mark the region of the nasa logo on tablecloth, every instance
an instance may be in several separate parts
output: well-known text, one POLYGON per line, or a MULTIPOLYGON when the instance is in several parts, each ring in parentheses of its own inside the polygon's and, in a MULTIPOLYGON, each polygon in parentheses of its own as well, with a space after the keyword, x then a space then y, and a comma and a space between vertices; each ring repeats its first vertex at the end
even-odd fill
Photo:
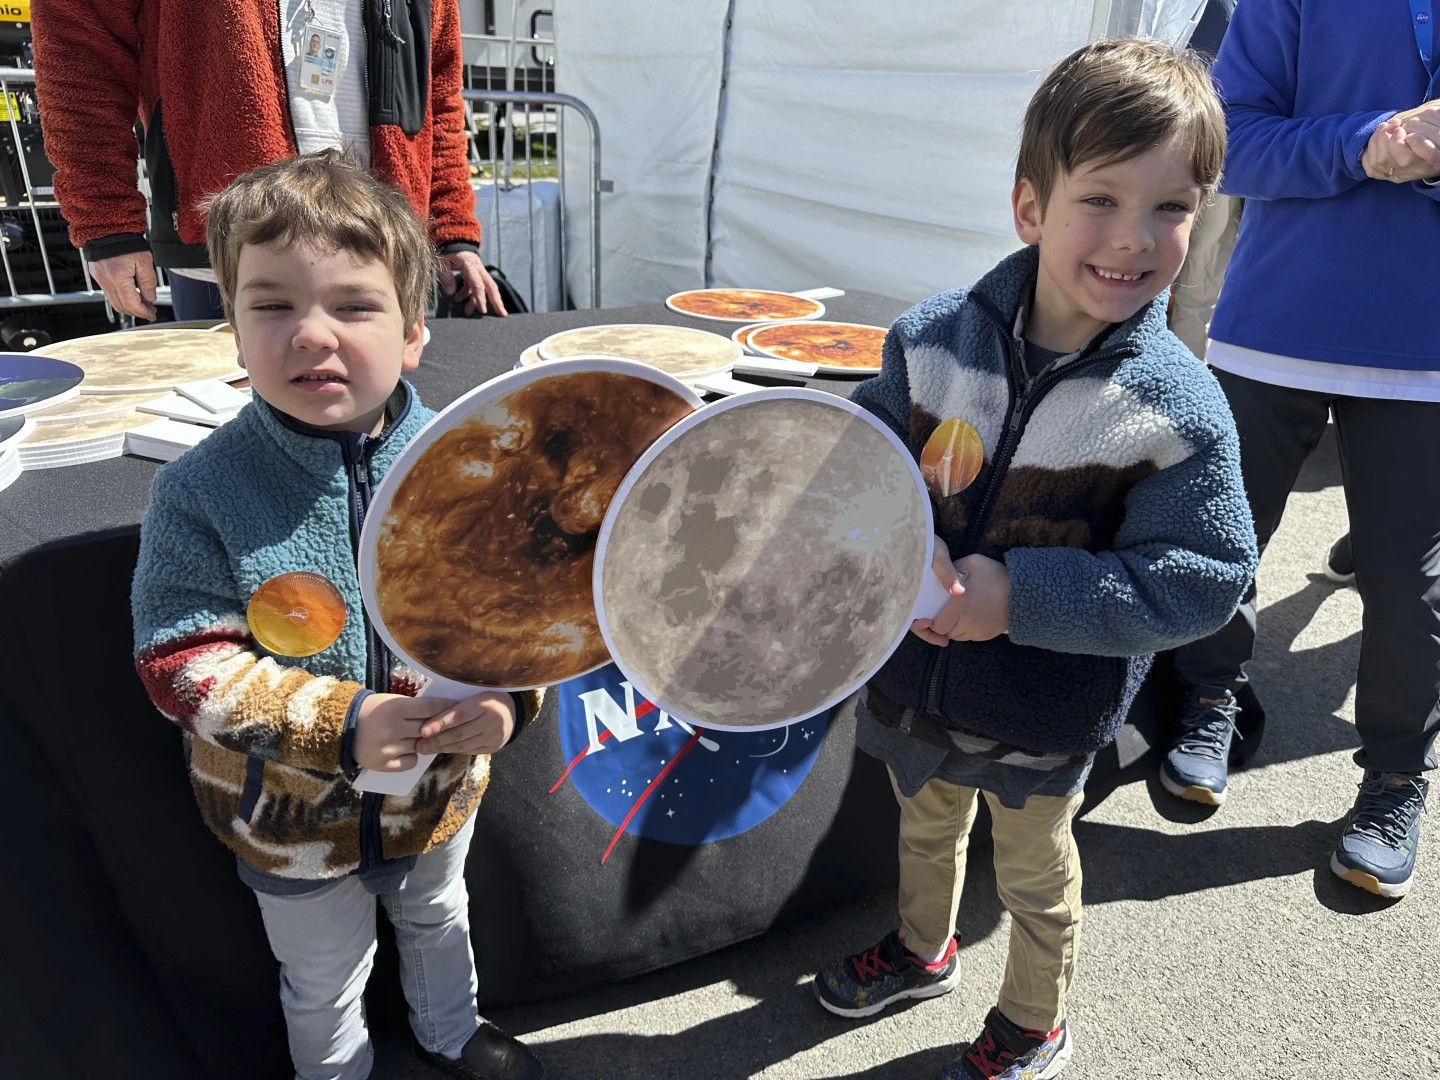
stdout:
POLYGON ((743 732, 699 730, 669 716, 638 695, 613 663, 556 686, 558 723, 563 760, 551 794, 570 783, 595 812, 617 828, 600 861, 606 861, 623 833, 688 847, 713 842, 746 832, 774 814, 795 793, 813 765, 829 724, 828 712, 779 729, 743 732))

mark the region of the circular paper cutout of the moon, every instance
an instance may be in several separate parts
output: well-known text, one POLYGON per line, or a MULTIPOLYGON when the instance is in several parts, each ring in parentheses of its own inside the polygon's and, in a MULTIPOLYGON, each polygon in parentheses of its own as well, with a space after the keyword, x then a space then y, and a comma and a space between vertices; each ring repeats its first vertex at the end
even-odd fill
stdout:
POLYGON ((946 497, 959 493, 973 483, 983 465, 984 457, 983 443, 975 428, 963 420, 952 418, 940 423, 925 444, 920 457, 920 469, 928 488, 936 495, 946 497))
POLYGON ((731 288, 716 288, 685 291, 673 294, 666 299, 666 306, 678 313, 700 318, 731 322, 787 321, 815 319, 824 315, 825 307, 819 301, 778 291, 731 288))
POLYGON ((605 519, 595 573, 596 604, 611 653, 639 692, 671 713, 703 726, 737 730, 778 726, 823 711, 841 700, 871 676, 907 632, 933 544, 930 504, 914 461, 898 438, 874 417, 843 399, 814 391, 775 387, 708 405, 664 435, 631 472, 605 519))
POLYGON ((345 603, 337 587, 322 575, 307 571, 292 571, 270 578, 254 591, 247 606, 247 622, 255 641, 272 654, 289 657, 309 657, 331 646, 339 638, 346 621, 345 603))
POLYGON ((682 380, 688 380, 725 371, 744 355, 741 348, 728 338, 707 331, 686 327, 646 324, 612 324, 576 328, 558 333, 540 342, 537 348, 541 360, 551 361, 582 356, 605 356, 626 359, 646 364, 682 380))
POLYGON ((154 329, 141 332, 117 332, 63 341, 46 346, 46 353, 78 365, 85 373, 84 393, 136 393, 152 389, 164 391, 180 383, 213 379, 227 380, 242 377, 245 372, 238 366, 235 340, 232 335, 195 329, 184 330, 154 329))
POLYGON ((502 375, 453 403, 408 445, 377 490, 361 538, 361 588, 378 630, 395 651, 424 673, 467 686, 513 689, 550 685, 594 669, 610 659, 594 611, 591 583, 595 542, 610 499, 631 466, 657 437, 701 404, 685 385, 643 365, 619 359, 554 361, 502 375))
POLYGON ((60 402, 78 393, 86 374, 79 366, 51 355, 44 355, 33 353, 0 353, 0 416, 12 416, 60 402))
POLYGON ((888 331, 885 327, 826 321, 774 324, 757 329, 749 337, 747 346, 756 353, 778 359, 817 364, 819 373, 860 375, 879 373, 881 366, 883 344, 888 331))

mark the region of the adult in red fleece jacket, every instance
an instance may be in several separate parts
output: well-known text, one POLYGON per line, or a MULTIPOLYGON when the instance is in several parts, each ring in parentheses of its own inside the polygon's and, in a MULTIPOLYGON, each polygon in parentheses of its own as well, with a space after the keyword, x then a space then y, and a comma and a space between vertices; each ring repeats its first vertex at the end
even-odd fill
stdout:
MULTIPOLYGON (((250 0, 36 0, 32 13, 36 77, 47 152, 55 167, 54 189, 75 246, 83 249, 113 308, 143 318, 155 318, 155 265, 183 270, 207 267, 200 200, 250 168, 297 154, 281 38, 281 3, 250 0), (147 229, 145 198, 136 185, 134 123, 139 118, 152 203, 147 229)), ((361 0, 365 33, 353 46, 364 65, 372 170, 407 194, 446 263, 462 277, 456 301, 504 314, 500 297, 478 254, 480 236, 469 179, 461 86, 462 60, 458 0, 361 0)), ((453 289, 449 274, 442 274, 442 286, 453 289)))

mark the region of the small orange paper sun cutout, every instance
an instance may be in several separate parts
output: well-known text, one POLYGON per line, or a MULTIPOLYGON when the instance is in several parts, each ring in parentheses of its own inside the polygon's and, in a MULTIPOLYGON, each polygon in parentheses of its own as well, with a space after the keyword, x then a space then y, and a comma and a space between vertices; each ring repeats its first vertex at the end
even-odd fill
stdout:
POLYGON ((346 621, 345 603, 337 587, 325 577, 309 571, 295 571, 281 574, 263 583, 252 595, 247 608, 247 620, 254 639, 269 652, 287 657, 307 657, 323 651, 338 639, 346 621))
POLYGON ((920 469, 927 486, 936 495, 946 497, 956 494, 969 486, 977 477, 984 460, 983 444, 977 431, 965 421, 952 418, 940 423, 925 444, 920 459, 920 469))

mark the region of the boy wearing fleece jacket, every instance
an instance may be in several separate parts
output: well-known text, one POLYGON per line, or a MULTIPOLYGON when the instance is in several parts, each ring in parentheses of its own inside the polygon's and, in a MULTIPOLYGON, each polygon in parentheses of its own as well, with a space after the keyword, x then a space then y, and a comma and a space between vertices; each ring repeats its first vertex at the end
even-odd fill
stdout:
POLYGON ((1074 1048, 1064 1017, 1081 922, 1081 872, 1071 827, 1095 753, 1115 737, 1155 652, 1204 635, 1228 619, 1255 569, 1256 551, 1233 423, 1214 376, 1165 327, 1165 292, 1183 263, 1194 217, 1218 182, 1225 143, 1224 119, 1203 62, 1155 42, 1109 41, 1087 45, 1060 63, 1040 86, 1026 114, 1012 202, 1016 233, 1028 245, 970 287, 931 298, 900 317, 886 340, 882 372, 853 395, 907 441, 931 487, 938 538, 935 567, 952 594, 936 617, 920 621, 867 687, 857 726, 860 747, 887 763, 900 807, 899 927, 877 944, 821 969, 813 984, 822 1006, 842 1016, 868 1017, 897 1000, 942 995, 960 982, 955 930, 969 833, 982 791, 992 811, 997 889, 1013 920, 1008 965, 998 998, 973 1045, 941 1074, 951 1080, 1033 1080, 1059 1075, 1074 1048), (980 459, 972 484, 965 459, 980 459))
POLYGON ((434 277, 434 252, 404 196, 328 149, 244 173, 207 205, 210 254, 256 400, 206 440, 158 473, 143 528, 132 597, 137 669, 156 707, 183 729, 192 783, 205 824, 235 853, 240 876, 255 892, 280 973, 280 993, 296 1075, 301 1080, 364 1080, 374 1060, 361 1000, 374 957, 377 896, 394 925, 417 1052, 447 1073, 470 1080, 538 1080, 541 1065, 522 1044, 478 1018, 464 866, 476 809, 489 779, 489 758, 538 712, 539 694, 482 693, 459 702, 414 697, 421 680, 396 662, 372 628, 360 597, 355 548, 373 486, 431 416, 401 376, 420 361, 425 300, 434 277), (409 797, 362 794, 349 783, 359 769, 404 770, 425 752, 441 755, 409 797), (334 632, 291 644, 249 617, 253 597, 281 596, 280 618, 307 633, 331 615, 334 632))

